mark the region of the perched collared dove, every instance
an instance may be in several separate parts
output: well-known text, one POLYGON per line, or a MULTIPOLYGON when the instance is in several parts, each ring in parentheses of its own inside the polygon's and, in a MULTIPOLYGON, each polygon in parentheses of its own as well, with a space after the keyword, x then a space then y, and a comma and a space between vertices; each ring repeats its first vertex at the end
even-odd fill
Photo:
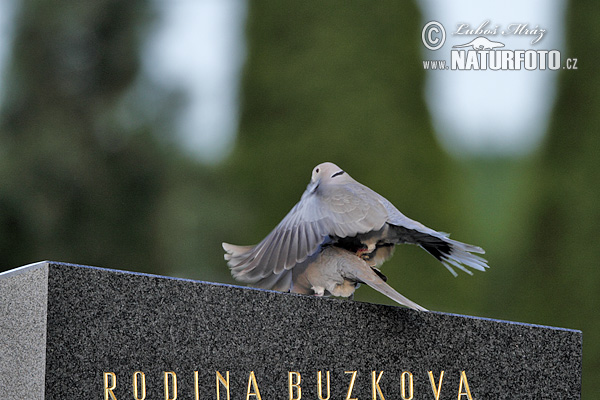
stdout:
POLYGON ((391 257, 396 244, 405 243, 418 245, 436 258, 455 276, 454 266, 472 275, 466 267, 482 271, 488 267, 485 259, 471 253, 485 254, 482 248, 450 239, 448 234, 433 230, 416 221, 407 218, 382 196, 356 181, 335 164, 326 161, 313 169, 311 180, 300 200, 268 236, 255 246, 239 246, 223 243, 225 256, 234 278, 260 288, 295 293, 351 297, 359 283, 364 283, 402 305, 419 310, 425 309, 401 295, 385 282, 385 277, 376 267, 391 257))

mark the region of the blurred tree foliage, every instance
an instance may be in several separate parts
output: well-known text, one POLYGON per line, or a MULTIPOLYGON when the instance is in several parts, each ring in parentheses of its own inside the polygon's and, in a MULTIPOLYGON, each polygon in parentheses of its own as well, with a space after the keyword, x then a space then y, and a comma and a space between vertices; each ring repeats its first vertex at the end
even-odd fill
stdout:
POLYGON ((46 259, 222 281, 231 278, 223 261, 220 244, 226 233, 234 230, 217 210, 226 209, 232 218, 243 225, 245 212, 227 190, 218 172, 201 166, 181 154, 169 139, 172 111, 180 102, 178 95, 154 86, 145 78, 140 68, 141 44, 154 17, 150 3, 142 1, 99 0, 94 2, 73 2, 51 3, 35 0, 19 2, 10 68, 5 80, 4 100, 0 120, 0 271, 46 259))
POLYGON ((11 67, 8 74, 0 128, 0 170, 2 185, 0 189, 0 263, 5 269, 45 258, 74 262, 157 268, 158 254, 150 243, 154 243, 153 215, 164 181, 165 157, 144 123, 131 129, 131 122, 120 119, 118 109, 136 78, 139 67, 139 43, 149 12, 142 1, 108 1, 53 3, 29 0, 21 2, 16 27, 11 67))
POLYGON ((521 305, 517 317, 524 320, 579 329, 584 332, 583 398, 597 398, 600 394, 600 319, 598 315, 600 308, 600 241, 600 153, 600 73, 591 64, 598 59, 600 32, 597 25, 600 9, 594 1, 570 1, 566 19, 567 47, 562 54, 564 63, 567 57, 578 58, 577 70, 564 70, 560 76, 558 99, 546 140, 537 160, 535 173, 538 178, 531 189, 535 194, 531 217, 527 221, 529 242, 515 262, 521 265, 521 274, 513 277, 508 295, 515 302, 521 305))

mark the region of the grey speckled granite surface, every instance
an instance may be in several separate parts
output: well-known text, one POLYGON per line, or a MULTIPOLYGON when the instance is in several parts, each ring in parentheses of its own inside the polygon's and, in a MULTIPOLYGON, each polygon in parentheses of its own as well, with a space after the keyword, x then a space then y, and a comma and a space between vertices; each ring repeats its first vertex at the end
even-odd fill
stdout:
POLYGON ((48 269, 45 264, 35 264, 0 274, 0 397, 7 399, 44 399, 45 350, 46 346, 46 312, 48 280, 48 269))
POLYGON ((177 399, 217 399, 217 386, 220 399, 243 400, 268 400, 327 399, 327 373, 330 381, 329 400, 359 399, 392 400, 409 399, 451 399, 579 399, 580 393, 582 334, 578 331, 438 313, 422 313, 397 307, 295 295, 51 262, 36 264, 0 275, 0 386, 5 398, 97 399, 174 399, 176 380, 177 399), (319 370, 321 374, 321 393, 317 387, 319 370))

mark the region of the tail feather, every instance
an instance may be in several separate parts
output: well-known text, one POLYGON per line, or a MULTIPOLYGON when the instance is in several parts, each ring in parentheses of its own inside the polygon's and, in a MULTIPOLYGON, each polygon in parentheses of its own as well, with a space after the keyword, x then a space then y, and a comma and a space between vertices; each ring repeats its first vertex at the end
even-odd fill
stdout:
POLYGON ((424 226, 414 226, 418 229, 411 229, 401 226, 394 226, 394 231, 397 236, 398 242, 418 245, 442 263, 454 276, 458 275, 454 268, 457 268, 469 274, 473 273, 467 268, 483 271, 488 267, 487 262, 484 258, 471 253, 485 254, 485 251, 480 247, 457 241, 449 238, 449 234, 432 230, 424 226))
POLYGON ((352 275, 354 279, 367 285, 393 300, 401 305, 420 311, 428 311, 425 308, 410 300, 396 291, 396 290, 384 281, 365 261, 351 253, 345 256, 346 251, 342 250, 341 256, 346 258, 346 270, 348 275, 352 275))
POLYGON ((362 275, 360 278, 362 282, 363 282, 372 288, 383 294, 389 298, 402 305, 416 310, 423 311, 428 311, 425 308, 410 300, 404 296, 399 293, 388 284, 384 281, 373 271, 369 269, 370 271, 369 276, 362 275))
POLYGON ((471 275, 472 271, 467 268, 483 271, 489 267, 485 259, 473 253, 484 254, 485 252, 482 248, 450 239, 446 236, 436 237, 431 235, 429 240, 418 244, 442 263, 456 278, 457 274, 453 267, 457 268, 471 275))

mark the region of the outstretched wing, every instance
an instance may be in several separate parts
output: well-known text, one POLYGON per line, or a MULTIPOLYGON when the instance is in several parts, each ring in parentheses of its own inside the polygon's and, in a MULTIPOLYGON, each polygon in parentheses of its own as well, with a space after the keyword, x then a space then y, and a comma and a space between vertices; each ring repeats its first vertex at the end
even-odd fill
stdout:
POLYGON ((323 244, 329 241, 331 237, 346 237, 381 229, 388 219, 388 213, 384 204, 379 200, 380 196, 374 197, 371 190, 356 182, 342 185, 309 185, 301 199, 274 229, 256 246, 237 246, 223 243, 223 248, 227 253, 225 257, 234 277, 242 281, 253 283, 271 274, 278 274, 291 268, 319 250, 323 244))

